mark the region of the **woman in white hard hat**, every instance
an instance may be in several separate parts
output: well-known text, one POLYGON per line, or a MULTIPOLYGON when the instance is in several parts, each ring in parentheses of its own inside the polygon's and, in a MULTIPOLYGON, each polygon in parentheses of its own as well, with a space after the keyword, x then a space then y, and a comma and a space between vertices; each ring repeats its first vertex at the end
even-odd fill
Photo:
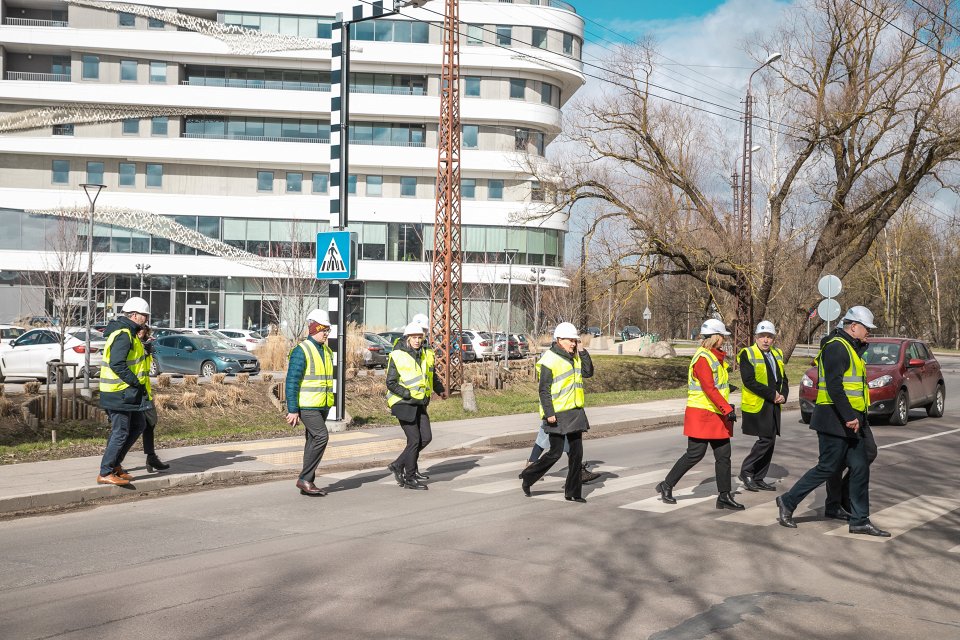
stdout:
POLYGON ((427 486, 421 482, 429 478, 420 472, 418 466, 419 453, 433 440, 427 408, 433 393, 441 394, 445 392, 442 382, 434 374, 435 351, 424 346, 424 326, 418 322, 412 322, 405 328, 403 338, 395 347, 389 356, 386 373, 387 401, 392 413, 398 420, 407 440, 406 446, 397 459, 388 466, 401 487, 417 490, 426 490, 427 486))
POLYGON ((564 486, 565 500, 583 503, 581 473, 583 453, 582 444, 582 434, 590 428, 585 411, 583 380, 592 376, 594 371, 591 358, 586 350, 578 350, 579 334, 572 323, 562 322, 554 330, 554 344, 541 356, 536 365, 538 380, 540 414, 543 421, 542 427, 549 437, 549 450, 535 462, 524 469, 519 476, 522 481, 522 490, 527 497, 531 496, 531 486, 540 479, 562 456, 565 442, 569 445, 567 478, 564 486))
POLYGON ((672 491, 684 474, 702 460, 708 447, 714 450, 716 481, 719 493, 716 503, 718 509, 743 510, 744 506, 733 499, 731 476, 731 439, 736 418, 734 408, 729 403, 729 381, 728 368, 722 348, 726 336, 730 335, 723 322, 712 318, 703 323, 700 330, 702 340, 692 359, 688 369, 688 397, 684 420, 684 433, 688 438, 687 452, 679 458, 664 480, 655 487, 664 503, 677 504, 672 491))

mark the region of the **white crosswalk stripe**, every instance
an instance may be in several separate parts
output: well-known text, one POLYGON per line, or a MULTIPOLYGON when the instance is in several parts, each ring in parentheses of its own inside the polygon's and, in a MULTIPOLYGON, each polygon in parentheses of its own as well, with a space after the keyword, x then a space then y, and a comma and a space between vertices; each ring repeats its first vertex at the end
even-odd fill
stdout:
MULTIPOLYGON (((667 504, 662 501, 659 494, 653 497, 623 505, 618 508, 658 513, 665 513, 696 504, 716 499, 715 488, 707 488, 698 492, 699 484, 679 490, 673 490, 673 496, 678 500, 677 504, 667 504), (707 491, 709 495, 695 495, 707 491)), ((700 471, 693 471, 687 472, 687 476, 696 474, 700 471)))
POLYGON ((931 496, 919 496, 904 501, 873 514, 871 519, 877 526, 890 532, 892 537, 886 538, 850 533, 847 525, 825 533, 828 535, 852 538, 877 542, 887 542, 905 533, 952 511, 960 508, 960 500, 931 496))
MULTIPOLYGON (((775 501, 776 495, 771 493, 772 499, 759 505, 747 505, 745 511, 740 511, 718 518, 718 520, 734 522, 740 524, 759 526, 766 526, 778 524, 777 518, 780 513, 775 501)), ((800 517, 815 513, 813 506, 814 498, 811 494, 804 501, 794 512, 794 517, 800 517)))
MULTIPOLYGON (((472 467, 460 473, 449 480, 454 481, 460 481, 466 479, 470 479, 492 475, 511 471, 518 475, 525 463, 521 461, 516 461, 486 466, 480 466, 481 461, 477 461, 477 466, 472 467)), ((446 469, 433 463, 428 469, 421 464, 421 470, 429 474, 437 475, 445 473, 456 473, 456 468, 446 469)), ((383 480, 380 484, 396 484, 395 479, 391 476, 383 480)))
POLYGON ((948 550, 950 551, 947 552, 954 553, 960 553, 960 545, 958 545, 948 550))
MULTIPOLYGON (((589 489, 583 489, 584 496, 591 499, 617 492, 634 488, 641 485, 659 482, 669 470, 664 469, 633 475, 604 479, 602 484, 588 485, 589 489)), ((535 495, 534 497, 542 499, 553 500, 565 500, 564 495, 559 493, 535 495)), ((605 470, 613 471, 618 469, 609 467, 605 470)), ((601 466, 597 471, 604 471, 601 466)))
MULTIPOLYGON (((509 491, 519 490, 521 484, 518 478, 505 480, 456 488, 455 491, 483 494, 494 494, 509 491)), ((540 491, 546 487, 563 486, 566 476, 565 471, 551 474, 543 477, 539 482, 534 485, 534 491, 540 491)), ((591 470, 601 473, 611 473, 621 471, 623 467, 608 465, 595 465, 591 470)), ((561 500, 564 495, 560 494, 561 500)), ((610 482, 611 478, 605 481, 610 482)))

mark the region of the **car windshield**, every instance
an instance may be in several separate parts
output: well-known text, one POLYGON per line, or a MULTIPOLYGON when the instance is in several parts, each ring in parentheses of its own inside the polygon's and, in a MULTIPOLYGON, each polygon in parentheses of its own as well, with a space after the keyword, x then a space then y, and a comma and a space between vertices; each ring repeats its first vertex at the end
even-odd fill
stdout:
POLYGON ((24 333, 24 330, 19 328, 5 328, 0 330, 0 338, 5 339, 13 339, 18 337, 24 333))
POLYGON ((259 340, 263 339, 263 336, 259 333, 255 331, 251 331, 249 334, 250 337, 259 340))
MULTIPOLYGON (((85 342, 87 338, 85 329, 80 331, 71 332, 71 336, 81 341, 85 342)), ((98 331, 91 330, 90 335, 90 341, 101 341, 105 339, 103 334, 98 331)))
POLYGON ((192 341, 196 349, 220 351, 232 351, 237 349, 236 345, 213 338, 200 337, 202 338, 193 338, 192 341))
POLYGON ((894 364, 899 361, 900 343, 889 343, 877 342, 875 343, 870 343, 864 353, 863 357, 865 364, 879 365, 894 364))

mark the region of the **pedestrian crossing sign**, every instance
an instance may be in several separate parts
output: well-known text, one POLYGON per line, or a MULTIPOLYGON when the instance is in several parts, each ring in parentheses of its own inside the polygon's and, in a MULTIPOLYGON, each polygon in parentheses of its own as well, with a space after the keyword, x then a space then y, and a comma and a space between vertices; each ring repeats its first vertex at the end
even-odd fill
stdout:
POLYGON ((323 232, 317 234, 317 261, 316 278, 322 280, 345 280, 354 278, 356 254, 356 234, 345 231, 323 232))

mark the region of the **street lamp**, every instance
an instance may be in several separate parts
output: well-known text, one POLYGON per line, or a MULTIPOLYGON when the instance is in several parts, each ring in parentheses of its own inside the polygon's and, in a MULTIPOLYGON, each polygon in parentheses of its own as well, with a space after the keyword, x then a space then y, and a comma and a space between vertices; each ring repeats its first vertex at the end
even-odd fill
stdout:
POLYGON ((83 189, 89 201, 88 244, 87 283, 87 309, 85 327, 85 351, 84 384, 83 396, 90 398, 92 394, 90 388, 90 372, 91 330, 93 309, 92 290, 92 279, 93 275, 92 266, 93 259, 92 232, 94 222, 95 204, 98 197, 105 185, 101 184, 85 183, 80 185, 83 189))
POLYGON ((140 281, 139 294, 141 298, 143 296, 144 282, 144 278, 145 272, 151 268, 151 265, 143 263, 136 264, 136 269, 139 271, 140 281))
POLYGON ((545 279, 545 267, 531 267, 530 269, 535 285, 535 310, 533 327, 533 331, 535 340, 539 340, 539 325, 540 303, 540 285, 545 279))
POLYGON ((504 355, 505 369, 509 371, 509 350, 510 330, 511 316, 512 266, 518 251, 517 249, 505 249, 504 252, 508 267, 508 279, 507 302, 505 341, 505 353, 504 355))

